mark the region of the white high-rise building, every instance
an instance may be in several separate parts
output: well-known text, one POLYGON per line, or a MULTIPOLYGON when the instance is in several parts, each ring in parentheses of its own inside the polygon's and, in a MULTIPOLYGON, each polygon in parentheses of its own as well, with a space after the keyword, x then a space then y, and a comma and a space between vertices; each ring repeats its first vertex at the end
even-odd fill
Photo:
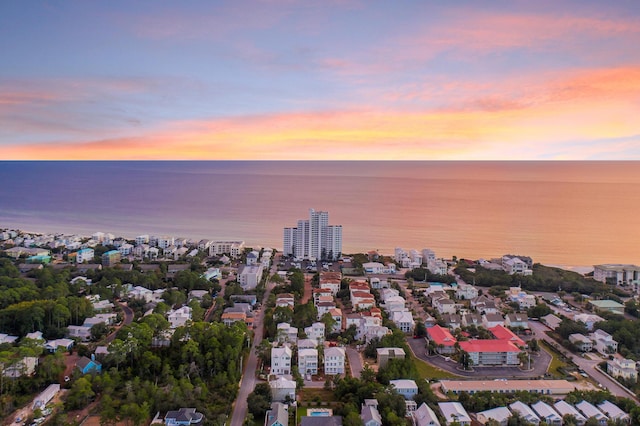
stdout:
POLYGON ((342 225, 328 225, 328 212, 320 211, 316 211, 310 208, 309 220, 298 220, 296 228, 284 228, 283 251, 285 255, 290 255, 300 258, 315 260, 318 259, 335 259, 341 255, 342 251, 342 225))

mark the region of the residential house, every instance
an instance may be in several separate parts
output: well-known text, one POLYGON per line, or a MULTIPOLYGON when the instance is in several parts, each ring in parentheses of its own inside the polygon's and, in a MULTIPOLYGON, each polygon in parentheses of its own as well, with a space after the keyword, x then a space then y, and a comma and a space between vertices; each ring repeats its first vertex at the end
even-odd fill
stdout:
POLYGON ((67 334, 69 337, 79 339, 83 341, 88 341, 91 337, 91 327, 86 327, 82 325, 79 326, 75 325, 69 325, 67 328, 67 334))
POLYGON ((540 401, 531 405, 531 407, 541 420, 545 421, 547 425, 561 426, 563 422, 562 420, 562 416, 557 413, 550 405, 542 401, 540 401))
POLYGON ((288 405, 284 404, 281 402, 272 402, 270 410, 266 410, 265 417, 265 426, 289 426, 289 418, 288 405))
POLYGON ((227 312, 226 309, 221 316, 221 320, 225 326, 230 326, 236 322, 247 322, 247 316, 245 312, 235 312, 231 311, 227 312))
POLYGON ((2 370, 2 375, 5 377, 16 378, 24 376, 31 376, 35 373, 35 369, 39 361, 38 357, 24 357, 12 365, 6 366, 8 364, 2 364, 3 368, 5 366, 7 367, 2 370))
POLYGON ((554 407, 558 414, 563 417, 567 415, 573 416, 576 421, 576 426, 583 426, 587 419, 574 407, 570 404, 563 400, 561 400, 554 403, 554 407))
POLYGON ((255 289, 260 282, 262 278, 264 267, 260 264, 257 265, 245 266, 242 270, 238 277, 238 281, 240 285, 245 291, 255 289))
POLYGON ((629 414, 620 409, 618 406, 606 400, 597 405, 597 408, 610 419, 614 421, 620 421, 626 423, 630 423, 630 418, 629 414))
POLYGON ((554 330, 559 326, 562 321, 560 318, 553 314, 548 314, 548 315, 541 317, 540 320, 543 323, 553 330, 554 330))
MULTIPOLYGON (((321 320, 324 315, 329 312, 336 309, 336 305, 335 301, 329 301, 331 302, 326 301, 328 302, 320 302, 316 304, 317 314, 317 320, 321 320)), ((340 325, 342 325, 342 319, 340 319, 340 325)), ((340 317, 342 316, 340 313, 340 317)), ((333 318, 333 313, 332 316, 333 318)))
POLYGON ((76 361, 76 367, 80 370, 82 374, 96 373, 100 373, 102 368, 101 363, 93 359, 83 356, 76 361))
POLYGON ((463 283, 457 286, 456 291, 456 298, 460 300, 470 300, 474 299, 478 296, 479 292, 477 288, 472 285, 467 284, 463 283))
POLYGON ((318 374, 318 350, 314 348, 308 349, 298 349, 298 369, 300 374, 304 375, 309 374, 314 375, 318 374))
POLYGON ((507 258, 503 257, 502 264, 504 271, 511 275, 516 274, 527 276, 532 275, 533 272, 530 268, 527 263, 516 257, 507 258))
POLYGON ((569 335, 568 340, 579 350, 583 352, 589 352, 593 350, 593 341, 587 337, 582 334, 578 333, 573 334, 569 335))
POLYGON ((390 284, 387 280, 380 280, 382 279, 376 277, 372 277, 369 281, 370 281, 370 287, 373 289, 379 290, 387 288, 389 288, 390 284))
POLYGON ((604 318, 597 315, 592 314, 588 314, 578 314, 574 315, 574 321, 583 323, 586 327, 588 331, 593 331, 594 326, 596 323, 604 321, 604 318))
POLYGON ((380 339, 386 335, 391 334, 391 330, 385 326, 370 326, 372 327, 367 327, 362 336, 368 344, 371 340, 375 338, 380 339))
POLYGON ((302 349, 306 349, 310 348, 313 349, 318 348, 319 344, 316 340, 307 338, 308 339, 299 339, 297 343, 297 347, 299 350, 302 349))
POLYGON ((593 332, 590 337, 594 343, 594 349, 601 354, 606 356, 610 354, 616 353, 618 348, 618 342, 614 340, 612 336, 603 330, 598 329, 593 332))
POLYGON ((286 307, 292 309, 293 309, 295 304, 295 300, 293 295, 289 293, 281 293, 276 296, 276 307, 286 307))
POLYGON ((337 308, 333 308, 328 311, 334 321, 333 330, 329 331, 332 332, 339 332, 342 330, 343 326, 343 317, 341 309, 337 308))
POLYGON ((523 420, 534 425, 540 425, 540 419, 535 413, 528 405, 523 403, 520 401, 516 401, 509 405, 509 410, 510 409, 512 413, 518 413, 523 420))
POLYGON ((377 400, 373 399, 365 399, 365 403, 362 404, 360 417, 362 421, 364 426, 382 426, 382 421, 381 416, 377 408, 377 400))
POLYGON ((394 359, 405 359, 406 355, 404 349, 400 348, 377 348, 377 361, 379 369, 383 368, 387 364, 389 360, 394 359))
POLYGON ((481 315, 476 313, 468 313, 462 316, 462 318, 461 325, 465 327, 473 326, 478 327, 484 327, 481 315))
POLYGON ((330 347, 324 350, 324 366, 325 374, 330 375, 344 374, 345 370, 344 363, 345 365, 345 350, 340 347, 330 347))
POLYGON ((395 311, 399 311, 406 310, 406 301, 403 297, 399 296, 391 296, 385 300, 384 305, 384 309, 389 313, 395 311))
POLYGON ((487 424, 490 420, 494 420, 496 422, 501 426, 507 426, 509 419, 512 415, 507 407, 499 407, 479 412, 476 415, 477 421, 483 425, 487 424))
POLYGON ((255 251, 252 251, 247 254, 246 259, 246 265, 249 266, 257 265, 258 263, 259 256, 259 252, 255 251))
POLYGON ((632 381, 636 382, 638 377, 635 361, 628 359, 620 357, 614 357, 614 360, 607 360, 607 372, 612 376, 617 378, 621 378, 632 381))
POLYGON ((342 274, 338 272, 328 271, 326 272, 321 272, 319 278, 319 285, 320 289, 329 289, 334 297, 340 289, 342 277, 342 274))
POLYGON ((441 298, 434 301, 432 306, 441 314, 452 314, 456 313, 456 305, 454 301, 450 299, 446 298, 441 298))
POLYGON ((433 342, 435 345, 436 351, 441 354, 452 354, 456 352, 455 346, 456 340, 452 335, 449 330, 438 325, 436 325, 426 329, 428 341, 433 342))
POLYGON ((271 389, 272 401, 280 402, 284 402, 288 400, 295 401, 296 397, 296 382, 290 378, 281 376, 276 379, 269 382, 269 385, 271 389))
POLYGON ((76 263, 92 262, 94 259, 95 254, 94 249, 90 248, 83 248, 85 249, 80 249, 76 254, 76 263))
POLYGON ((529 329, 528 317, 527 313, 511 313, 506 315, 505 320, 505 326, 512 328, 518 328, 529 329))
POLYGON ((197 412, 195 408, 182 408, 178 410, 168 411, 165 416, 165 426, 181 426, 196 425, 201 424, 204 417, 202 413, 197 412))
POLYGON ((278 342, 282 343, 288 342, 296 345, 298 333, 298 328, 292 326, 288 323, 285 322, 277 324, 277 335, 276 337, 278 342))
POLYGON ((315 322, 310 326, 305 328, 304 331, 308 338, 317 340, 321 345, 325 339, 325 324, 322 322, 315 322))
POLYGON ((409 334, 413 333, 414 328, 415 326, 415 322, 411 313, 407 311, 397 311, 393 313, 391 319, 402 332, 409 334))
POLYGON ((281 347, 272 347, 271 352, 271 374, 278 375, 287 375, 291 374, 291 365, 292 351, 288 345, 285 345, 281 347))
POLYGON ((167 319, 170 324, 170 328, 174 329, 186 325, 187 321, 190 321, 192 317, 192 308, 188 306, 182 306, 181 308, 173 310, 167 311, 167 319))
POLYGON ((439 402, 438 406, 444 418, 447 425, 450 425, 454 423, 458 424, 460 426, 470 426, 471 422, 470 417, 467 412, 462 405, 458 402, 439 402))
POLYGON ((608 417, 592 404, 584 400, 574 405, 587 419, 591 418, 595 418, 597 420, 598 424, 602 426, 607 425, 608 421, 608 417))
POLYGON ((402 395, 405 399, 409 400, 413 400, 415 396, 418 392, 418 388, 416 383, 414 380, 406 379, 399 379, 397 380, 390 380, 390 385, 395 389, 398 394, 402 395))
POLYGON ((498 326, 503 326, 505 325, 504 321, 504 317, 500 314, 496 313, 484 313, 482 317, 483 326, 488 329, 498 326))
POLYGON ((446 327, 453 331, 462 327, 462 316, 458 314, 445 314, 441 317, 446 327))
POLYGON ((437 416, 433 410, 424 402, 417 408, 417 410, 411 413, 412 420, 414 426, 441 426, 437 416))
POLYGON ((55 352, 60 349, 63 350, 70 350, 74 344, 74 340, 65 338, 50 340, 45 343, 45 349, 49 352, 55 352))

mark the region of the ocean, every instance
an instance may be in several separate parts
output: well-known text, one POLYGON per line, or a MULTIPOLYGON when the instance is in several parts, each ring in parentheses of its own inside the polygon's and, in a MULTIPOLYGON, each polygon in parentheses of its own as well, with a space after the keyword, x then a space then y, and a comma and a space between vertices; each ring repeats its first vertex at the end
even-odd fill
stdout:
POLYGON ((384 254, 392 254, 395 247, 410 249, 432 248, 438 257, 491 258, 508 253, 532 256, 535 262, 568 267, 587 266, 599 263, 640 263, 640 162, 372 162, 226 161, 180 162, 175 161, 83 162, 0 162, 0 228, 18 228, 29 231, 90 234, 100 231, 131 237, 142 234, 172 235, 176 237, 243 240, 250 246, 268 246, 281 249, 283 228, 296 225, 297 219, 306 219, 310 208, 329 212, 329 223, 343 225, 343 252, 348 253, 378 250, 384 254))

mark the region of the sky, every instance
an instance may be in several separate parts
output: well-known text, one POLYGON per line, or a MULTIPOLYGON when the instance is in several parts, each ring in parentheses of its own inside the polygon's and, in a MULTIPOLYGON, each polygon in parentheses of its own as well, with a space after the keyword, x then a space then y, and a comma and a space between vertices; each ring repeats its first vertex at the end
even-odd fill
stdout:
POLYGON ((640 160, 640 1, 628 1, 418 1, 302 0, 224 1, 140 1, 9 0, 0 2, 0 160, 585 160, 640 160))

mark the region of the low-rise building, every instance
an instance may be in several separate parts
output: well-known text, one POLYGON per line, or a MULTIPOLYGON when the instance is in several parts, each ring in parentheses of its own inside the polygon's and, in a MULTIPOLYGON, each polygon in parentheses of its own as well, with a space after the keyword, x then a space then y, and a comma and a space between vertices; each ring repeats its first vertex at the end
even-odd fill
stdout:
POLYGON ((406 355, 404 349, 400 348, 377 348, 377 357, 378 369, 383 368, 387 364, 389 360, 394 359, 404 359, 406 355))
POLYGON ((630 415, 622 410, 616 405, 606 400, 597 405, 597 408, 610 419, 614 421, 618 421, 626 423, 630 423, 630 415))
POLYGON ((624 315, 624 305, 612 300, 589 300, 588 303, 592 306, 598 311, 609 312, 614 313, 620 315, 624 315))
POLYGON ((574 405, 587 419, 591 418, 595 418, 597 420, 598 424, 602 426, 607 425, 608 417, 592 404, 589 402, 584 400, 574 405))
POLYGON ((165 416, 165 426, 180 426, 197 425, 201 424, 204 418, 202 413, 197 412, 195 408, 181 408, 177 410, 168 411, 165 416))
POLYGON ((547 395, 565 395, 576 389, 576 386, 566 380, 504 380, 498 379, 496 380, 441 380, 441 389, 444 394, 451 392, 456 395, 465 392, 469 394, 474 394, 479 392, 506 393, 512 393, 522 391, 547 395))
POLYGON ((412 334, 415 326, 415 322, 412 315, 410 311, 397 311, 392 313, 392 320, 401 331, 408 334, 412 334))
POLYGON ((300 373, 304 375, 307 374, 315 375, 318 374, 318 350, 314 348, 307 349, 298 349, 298 369, 300 373))
POLYGON ((518 328, 529 329, 528 316, 526 313, 511 313, 506 315, 505 320, 505 326, 513 328, 518 328))
POLYGON ((260 282, 262 278, 264 267, 260 264, 257 265, 245 266, 242 270, 238 277, 238 281, 240 285, 245 291, 255 289, 260 282))
POLYGON ((394 390, 408 400, 413 400, 418 391, 417 383, 413 380, 407 379, 399 379, 397 380, 390 380, 390 384, 394 390))
POLYGON ((562 420, 562 416, 557 413, 550 405, 542 401, 539 401, 531 405, 531 407, 541 420, 544 420, 547 425, 561 426, 563 422, 562 420))
POLYGON ((603 330, 599 329, 593 332, 590 336, 593 342, 593 346, 597 352, 601 354, 606 356, 617 352, 618 346, 618 342, 614 340, 612 336, 603 330))
POLYGON ((487 423, 491 420, 493 420, 501 426, 507 426, 509 419, 512 415, 507 407, 497 407, 495 408, 479 412, 476 415, 477 421, 483 425, 487 423))
POLYGON ((360 417, 362 421, 364 426, 382 426, 382 419, 377 407, 378 405, 377 400, 373 399, 365 399, 365 403, 362 404, 360 417))
POLYGON ((450 332, 449 330, 437 325, 426 329, 427 333, 427 340, 434 343, 436 351, 441 354, 452 354, 456 352, 455 345, 457 341, 450 332))
POLYGON ((417 410, 411 413, 412 418, 414 426, 441 426, 437 416, 433 410, 424 402, 417 408, 417 410))
POLYGON ((618 378, 622 378, 626 380, 630 380, 636 382, 638 377, 638 374, 635 361, 628 359, 620 357, 614 357, 614 359, 607 361, 607 372, 612 376, 618 378))
POLYGON ((540 419, 535 413, 528 405, 523 403, 520 401, 516 401, 508 406, 512 413, 518 413, 522 419, 528 423, 535 425, 540 425, 540 419))
POLYGON ((296 397, 296 382, 290 378, 281 376, 276 379, 269 382, 269 385, 271 389, 272 400, 278 402, 283 402, 288 400, 295 401, 296 397))
POLYGON ((593 350, 593 344, 592 340, 582 334, 578 333, 575 333, 568 336, 570 337, 567 339, 579 350, 583 352, 589 352, 593 350))
POLYGON ((470 426, 471 423, 471 419, 469 415, 462 405, 458 402, 439 402, 438 406, 444 418, 447 425, 450 425, 455 423, 461 426, 470 426))
POLYGON ((273 402, 271 405, 270 410, 267 410, 265 414, 265 426, 289 426, 289 420, 288 405, 284 404, 281 402, 273 402))
POLYGON ((587 419, 574 407, 570 404, 563 400, 561 400, 554 403, 554 407, 558 414, 563 417, 566 415, 573 416, 576 422, 576 426, 583 426, 587 419))
POLYGON ((592 331, 596 323, 604 321, 604 318, 597 315, 592 314, 588 314, 578 314, 574 315, 574 321, 583 323, 586 327, 588 331, 592 331))

